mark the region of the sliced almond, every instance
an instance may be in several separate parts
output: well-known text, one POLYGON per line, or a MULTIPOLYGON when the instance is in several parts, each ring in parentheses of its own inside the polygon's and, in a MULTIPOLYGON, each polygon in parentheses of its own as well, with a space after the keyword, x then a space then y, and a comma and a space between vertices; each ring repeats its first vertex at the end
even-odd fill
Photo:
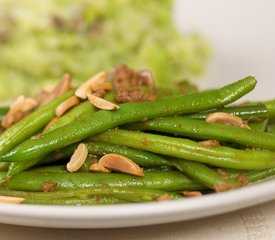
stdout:
POLYGON ((93 86, 95 86, 102 83, 106 82, 108 76, 106 72, 99 72, 99 73, 89 79, 76 89, 75 94, 78 97, 82 99, 87 99, 87 95, 90 93, 91 95, 93 88, 93 86))
POLYGON ((21 109, 22 112, 27 113, 31 111, 37 107, 38 106, 38 102, 35 99, 31 98, 25 98, 25 100, 22 108, 21 109))
POLYGON ((184 191, 182 194, 186 197, 198 197, 202 196, 202 193, 198 191, 184 191))
POLYGON ((80 102, 79 98, 75 96, 73 96, 69 98, 63 102, 57 107, 55 112, 57 117, 60 117, 66 112, 73 107, 79 104, 80 102))
POLYGON ((0 203, 3 203, 16 204, 22 203, 25 199, 23 198, 17 197, 1 196, 0 197, 0 203))
POLYGON ((44 105, 48 103, 54 99, 62 95, 71 89, 71 80, 72 80, 70 75, 68 74, 64 74, 62 78, 56 86, 50 93, 46 94, 44 94, 42 99, 40 99, 40 105, 44 105))
POLYGON ((101 158, 98 163, 111 170, 117 171, 134 175, 139 176, 144 176, 144 173, 142 168, 141 168, 134 162, 128 158, 122 155, 111 153, 109 154, 107 154, 102 157, 101 158))
POLYGON ((106 110, 110 110, 119 109, 119 106, 102 98, 96 96, 92 94, 88 94, 88 98, 92 105, 100 109, 106 110))
POLYGON ((99 90, 94 92, 93 91, 93 95, 101 98, 105 98, 104 97, 106 93, 107 92, 103 90, 99 90))
POLYGON ((54 118, 47 124, 43 130, 43 132, 44 132, 50 129, 59 119, 60 118, 56 117, 54 118))
POLYGON ((207 140, 198 142, 199 144, 200 145, 206 147, 216 147, 220 146, 220 145, 219 141, 215 140, 207 140))
POLYGON ((112 84, 109 82, 102 82, 104 83, 92 84, 91 87, 93 91, 93 92, 102 91, 108 91, 112 90, 112 84))
POLYGON ((111 172, 111 171, 103 166, 103 165, 96 162, 96 163, 91 164, 90 168, 89 166, 89 171, 94 172, 98 172, 107 173, 111 172))
POLYGON ((161 201, 167 201, 172 200, 171 196, 167 195, 169 194, 165 194, 160 196, 157 198, 157 201, 163 202, 161 201))
POLYGON ((70 172, 74 172, 80 169, 81 167, 84 163, 88 155, 88 149, 86 145, 82 143, 80 144, 79 144, 77 148, 74 152, 66 166, 68 171, 70 172))
POLYGON ((13 103, 8 112, 3 119, 1 123, 1 126, 6 129, 8 128, 15 123, 21 120, 38 106, 38 104, 34 99, 25 97, 23 96, 19 96, 14 103, 13 103))
POLYGON ((206 118, 206 122, 211 123, 215 123, 232 126, 242 128, 250 129, 246 122, 245 122, 240 118, 231 114, 226 113, 222 112, 217 112, 212 114, 211 114, 206 118))

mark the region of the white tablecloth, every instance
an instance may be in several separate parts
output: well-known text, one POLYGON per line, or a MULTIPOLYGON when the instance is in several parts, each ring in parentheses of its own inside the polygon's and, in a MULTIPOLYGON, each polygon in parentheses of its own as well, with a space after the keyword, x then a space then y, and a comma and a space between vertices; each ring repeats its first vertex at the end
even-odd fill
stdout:
POLYGON ((254 207, 239 211, 217 216, 196 220, 146 227, 127 228, 115 229, 93 230, 50 229, 16 226, 0 224, 0 240, 30 240, 34 239, 45 240, 75 240, 79 239, 84 240, 92 239, 101 240, 106 240, 110 239, 115 240, 121 240, 125 239, 130 240, 150 239, 163 240, 178 240, 182 239, 187 240, 216 240, 268 240, 275 239, 275 201, 274 201, 254 207))

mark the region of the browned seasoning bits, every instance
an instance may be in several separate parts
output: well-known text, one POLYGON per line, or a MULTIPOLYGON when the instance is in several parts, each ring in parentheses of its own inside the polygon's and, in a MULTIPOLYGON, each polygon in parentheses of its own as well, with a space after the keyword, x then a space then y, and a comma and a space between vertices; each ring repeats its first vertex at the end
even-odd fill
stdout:
POLYGON ((88 94, 92 94, 94 90, 93 89, 97 88, 95 87, 106 82, 107 81, 108 75, 106 72, 99 72, 99 73, 92 77, 81 85, 76 89, 75 94, 76 96, 82 99, 87 99, 88 95, 88 94))

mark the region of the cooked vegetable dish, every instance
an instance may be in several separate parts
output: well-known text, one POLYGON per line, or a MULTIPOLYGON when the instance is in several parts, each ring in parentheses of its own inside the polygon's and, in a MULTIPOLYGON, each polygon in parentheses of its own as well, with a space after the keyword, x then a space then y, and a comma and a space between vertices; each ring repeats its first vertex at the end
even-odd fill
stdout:
POLYGON ((193 86, 185 82, 164 89, 157 87, 150 71, 135 71, 125 65, 119 65, 108 71, 102 71, 76 86, 72 86, 72 77, 67 73, 53 89, 44 88, 34 97, 19 96, 13 104, 1 109, 0 161, 1 163, 0 202, 7 203, 64 205, 92 205, 174 200, 200 196, 207 194, 233 190, 274 175, 275 171, 275 137, 274 133, 275 101, 233 103, 256 88, 256 79, 250 76, 218 89, 199 91, 193 86))

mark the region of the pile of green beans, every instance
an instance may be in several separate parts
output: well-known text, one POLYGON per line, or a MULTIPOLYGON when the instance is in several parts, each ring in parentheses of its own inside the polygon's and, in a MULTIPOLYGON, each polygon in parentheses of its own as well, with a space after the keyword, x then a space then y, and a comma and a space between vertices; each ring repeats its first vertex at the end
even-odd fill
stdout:
MULTIPOLYGON (((250 76, 221 88, 181 95, 160 97, 156 101, 136 102, 119 104, 119 109, 110 111, 96 109, 89 101, 84 101, 63 115, 52 127, 43 131, 45 127, 55 116, 56 107, 75 93, 68 92, 44 106, 40 107, 29 115, 1 133, 0 138, 0 196, 23 198, 22 204, 72 205, 97 205, 182 199, 190 193, 197 195, 236 189, 246 185, 275 175, 275 137, 273 133, 275 114, 275 100, 243 105, 230 105, 254 89, 256 82, 254 77, 250 76), (130 159, 143 169, 145 176, 136 176, 120 172, 102 173, 89 172, 92 161, 110 153, 120 154, 130 159), (204 119, 216 112, 222 112, 237 116, 247 123, 250 129, 214 123, 209 123, 204 119), (66 170, 66 165, 79 143, 83 143, 87 146, 89 155, 82 167, 72 174, 66 170), (209 146, 202 144, 207 140, 219 141, 217 146, 209 146), (38 139, 32 137, 39 133, 38 139)), ((9 109, 4 106, 0 111, 0 121, 9 109)), ((111 101, 115 100, 112 90, 104 97, 111 101)))

